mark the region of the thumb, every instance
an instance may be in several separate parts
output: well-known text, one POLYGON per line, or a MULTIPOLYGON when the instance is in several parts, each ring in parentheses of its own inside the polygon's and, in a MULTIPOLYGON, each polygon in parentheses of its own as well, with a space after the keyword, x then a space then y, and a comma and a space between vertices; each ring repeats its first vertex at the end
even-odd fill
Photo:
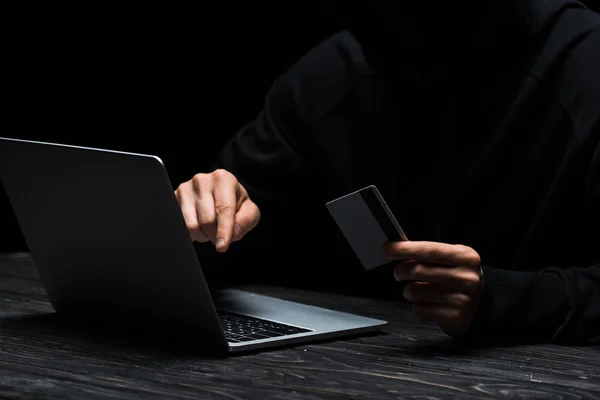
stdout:
POLYGON ((235 223, 233 233, 233 241, 239 241, 250 231, 257 225, 260 219, 260 212, 258 207, 251 200, 247 199, 240 206, 235 216, 235 223))

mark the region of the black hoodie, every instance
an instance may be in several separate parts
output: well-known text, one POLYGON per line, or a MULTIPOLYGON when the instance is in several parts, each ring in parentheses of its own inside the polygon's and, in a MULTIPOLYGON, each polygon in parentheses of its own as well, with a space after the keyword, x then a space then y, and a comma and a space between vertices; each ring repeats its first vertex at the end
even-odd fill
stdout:
POLYGON ((600 335, 600 16, 576 1, 524 0, 472 5, 456 14, 438 13, 428 24, 425 10, 416 14, 417 23, 398 28, 388 22, 378 25, 359 23, 315 46, 271 86, 262 113, 231 138, 220 155, 219 166, 234 173, 263 211, 260 226, 216 260, 229 265, 214 270, 267 281, 382 295, 401 298, 402 288, 393 278, 390 268, 364 271, 325 209, 324 202, 369 185, 377 185, 410 239, 458 243, 473 247, 483 257, 485 292, 469 335, 474 339, 599 343, 600 335))

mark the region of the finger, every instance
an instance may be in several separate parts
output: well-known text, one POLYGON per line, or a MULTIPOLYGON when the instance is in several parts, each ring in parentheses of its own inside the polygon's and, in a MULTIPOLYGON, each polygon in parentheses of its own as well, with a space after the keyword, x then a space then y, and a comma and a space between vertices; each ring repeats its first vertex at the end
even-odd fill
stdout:
POLYGON ((193 241, 204 242, 210 241, 209 239, 204 233, 201 229, 199 223, 195 204, 191 201, 187 200, 191 197, 184 195, 185 189, 180 187, 175 193, 177 199, 180 205, 181 211, 187 228, 193 241))
POLYGON ((235 223, 234 228, 233 241, 239 241, 250 231, 257 225, 260 219, 260 213, 259 209, 254 202, 247 198, 240 206, 235 216, 235 223))
POLYGON ((226 175, 216 176, 214 191, 214 208, 216 215, 216 246, 217 250, 223 252, 227 250, 231 242, 233 234, 237 204, 238 183, 232 176, 226 175))
POLYGON ((216 231, 217 229, 216 224, 215 205, 211 193, 203 192, 195 196, 195 207, 199 229, 201 233, 205 235, 208 241, 210 241, 214 244, 216 244, 216 231))
POLYGON ((447 265, 466 265, 479 267, 481 261, 479 255, 471 247, 460 245, 453 245, 444 243, 420 241, 398 241, 389 243, 384 246, 384 254, 388 257, 393 259, 408 260, 413 260, 436 264, 447 265))
POLYGON ((461 307, 469 304, 471 298, 467 294, 449 290, 439 284, 424 282, 414 282, 405 286, 403 293, 405 299, 410 302, 415 303, 425 303, 461 307))
POLYGON ((436 265, 426 264, 416 261, 406 261, 395 266, 394 271, 394 276, 397 281, 422 281, 426 282, 437 283, 449 290, 459 290, 468 293, 479 289, 481 282, 481 276, 478 271, 462 266, 452 267, 441 265, 436 265))
POLYGON ((212 196, 212 181, 204 174, 197 174, 190 180, 190 184, 185 188, 189 188, 189 194, 184 197, 188 198, 193 201, 196 214, 196 218, 198 225, 198 230, 197 235, 199 239, 202 233, 209 242, 215 243, 215 219, 214 202, 212 196))

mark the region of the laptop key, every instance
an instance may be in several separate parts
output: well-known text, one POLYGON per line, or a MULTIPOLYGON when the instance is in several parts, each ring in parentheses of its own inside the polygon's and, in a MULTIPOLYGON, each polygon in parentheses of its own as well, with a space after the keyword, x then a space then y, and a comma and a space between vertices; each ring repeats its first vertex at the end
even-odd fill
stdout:
POLYGON ((257 318, 229 312, 220 311, 219 314, 223 329, 228 340, 235 343, 246 341, 263 339, 301 333, 311 331, 307 329, 257 318))

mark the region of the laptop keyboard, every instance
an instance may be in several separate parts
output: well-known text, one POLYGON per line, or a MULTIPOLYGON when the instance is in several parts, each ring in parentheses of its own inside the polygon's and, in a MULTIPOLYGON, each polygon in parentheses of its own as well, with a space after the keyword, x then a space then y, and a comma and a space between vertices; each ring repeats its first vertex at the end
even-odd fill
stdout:
POLYGON ((219 314, 222 326, 224 330, 227 340, 234 343, 289 335, 306 332, 310 332, 310 330, 280 323, 243 315, 219 310, 219 314))

